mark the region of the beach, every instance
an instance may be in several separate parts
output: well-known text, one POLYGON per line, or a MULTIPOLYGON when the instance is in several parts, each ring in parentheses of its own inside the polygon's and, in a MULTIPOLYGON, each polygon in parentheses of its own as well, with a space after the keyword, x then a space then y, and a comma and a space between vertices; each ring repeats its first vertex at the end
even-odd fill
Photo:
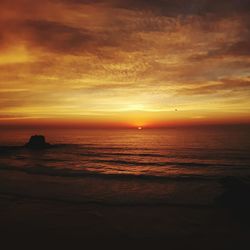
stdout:
MULTIPOLYGON (((4 242, 10 246, 14 245, 39 243, 39 245, 56 244, 60 245, 69 244, 94 244, 110 243, 114 248, 116 243, 148 245, 163 242, 173 249, 181 249, 189 247, 195 249, 218 249, 234 249, 249 242, 250 226, 244 224, 233 213, 230 208, 224 208, 213 205, 182 205, 160 204, 106 204, 88 201, 55 197, 52 189, 50 195, 42 190, 41 177, 24 173, 1 171, 0 178, 0 207, 1 235, 4 242), (24 183, 27 187, 25 191, 20 188, 24 183)), ((84 183, 84 178, 80 181, 84 183)))

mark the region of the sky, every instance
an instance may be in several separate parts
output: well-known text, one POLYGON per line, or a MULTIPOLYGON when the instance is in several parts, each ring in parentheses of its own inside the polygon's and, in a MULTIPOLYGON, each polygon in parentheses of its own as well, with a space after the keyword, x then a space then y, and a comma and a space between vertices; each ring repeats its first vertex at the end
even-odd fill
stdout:
POLYGON ((0 125, 23 125, 27 124, 97 126, 162 126, 184 124, 250 123, 250 0, 135 0, 10 0, 1 0, 0 5, 0 125))

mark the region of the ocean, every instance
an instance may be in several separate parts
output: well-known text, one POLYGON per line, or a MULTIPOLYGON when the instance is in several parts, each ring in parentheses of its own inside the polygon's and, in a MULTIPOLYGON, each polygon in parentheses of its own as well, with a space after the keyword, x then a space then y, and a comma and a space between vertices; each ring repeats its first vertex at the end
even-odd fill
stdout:
POLYGON ((75 202, 90 202, 110 204, 149 204, 202 205, 212 204, 214 200, 223 190, 220 180, 226 177, 234 177, 243 178, 250 175, 250 129, 246 126, 235 127, 231 126, 215 127, 205 127, 172 128, 164 129, 115 129, 111 130, 83 129, 0 129, 0 174, 5 174, 6 185, 0 192, 75 202), (32 134, 43 134, 48 142, 55 146, 41 150, 31 150, 23 147, 32 134))

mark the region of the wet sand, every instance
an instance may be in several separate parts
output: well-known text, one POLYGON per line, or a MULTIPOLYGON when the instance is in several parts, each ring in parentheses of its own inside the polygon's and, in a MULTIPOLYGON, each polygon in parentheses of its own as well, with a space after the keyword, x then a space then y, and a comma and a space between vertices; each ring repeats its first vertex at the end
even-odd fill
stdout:
MULTIPOLYGON (((14 192, 15 180, 17 176, 13 174, 4 175, 5 171, 0 171, 0 230, 2 240, 2 244, 6 244, 10 247, 16 245, 20 246, 36 244, 36 246, 47 246, 52 244, 66 246, 80 245, 80 246, 104 244, 108 243, 111 248, 121 248, 131 244, 141 246, 150 246, 150 244, 165 244, 165 249, 243 249, 249 243, 250 227, 243 225, 241 221, 234 215, 230 209, 213 206, 196 206, 154 205, 119 205, 86 203, 76 202, 74 203, 61 200, 55 200, 44 197, 36 197, 32 195, 21 195, 18 191, 14 192), (6 183, 7 177, 12 185, 11 193, 6 183)), ((29 189, 32 190, 32 186, 29 182, 29 189)))

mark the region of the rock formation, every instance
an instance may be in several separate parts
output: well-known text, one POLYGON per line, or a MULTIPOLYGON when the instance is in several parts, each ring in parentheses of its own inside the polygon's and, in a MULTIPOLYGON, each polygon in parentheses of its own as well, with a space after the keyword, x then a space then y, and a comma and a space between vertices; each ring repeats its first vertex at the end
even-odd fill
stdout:
POLYGON ((34 135, 30 137, 29 142, 25 144, 25 147, 32 149, 40 149, 49 148, 51 145, 50 144, 46 142, 45 137, 42 135, 34 135))

